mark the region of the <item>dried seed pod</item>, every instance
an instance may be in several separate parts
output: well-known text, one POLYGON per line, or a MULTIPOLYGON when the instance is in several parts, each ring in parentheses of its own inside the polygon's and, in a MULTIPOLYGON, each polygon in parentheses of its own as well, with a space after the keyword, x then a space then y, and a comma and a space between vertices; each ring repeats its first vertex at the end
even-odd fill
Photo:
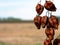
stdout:
POLYGON ((52 35, 48 35, 49 40, 53 40, 54 38, 54 36, 52 35))
POLYGON ((48 21, 47 28, 54 28, 52 27, 51 27, 49 23, 48 21))
POLYGON ((44 5, 45 8, 50 11, 54 11, 52 12, 56 11, 56 8, 54 4, 52 4, 54 3, 50 1, 46 1, 46 3, 44 5))
POLYGON ((42 28, 45 28, 46 24, 47 26, 48 21, 48 17, 47 16, 43 16, 41 19, 41 22, 42 28))
POLYGON ((47 28, 45 31, 45 32, 48 38, 49 35, 54 36, 55 33, 53 28, 47 28))
POLYGON ((36 16, 34 19, 34 23, 38 29, 40 29, 41 23, 41 16, 36 16))
POLYGON ((37 4, 36 9, 37 14, 40 14, 38 15, 42 14, 42 13, 44 9, 44 8, 41 4, 37 4))
POLYGON ((50 22, 48 22, 50 26, 51 27, 55 29, 58 29, 59 22, 57 17, 52 15, 49 19, 48 21, 50 22))
POLYGON ((52 42, 48 39, 47 41, 47 38, 44 42, 44 45, 52 45, 52 42))

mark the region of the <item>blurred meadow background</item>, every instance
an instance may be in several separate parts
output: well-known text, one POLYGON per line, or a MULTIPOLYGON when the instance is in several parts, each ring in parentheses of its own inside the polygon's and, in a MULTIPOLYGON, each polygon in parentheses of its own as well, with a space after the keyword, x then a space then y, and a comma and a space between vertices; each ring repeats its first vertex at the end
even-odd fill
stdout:
MULTIPOLYGON (((35 7, 40 0, 4 0, 0 0, 0 45, 43 45, 43 43, 46 38, 45 31, 44 33, 45 29, 42 28, 38 30, 35 25, 34 26, 33 20, 37 13, 36 14, 35 7)), ((60 5, 59 7, 60 3, 60 0, 51 0, 55 5, 57 7, 57 11, 52 13, 52 15, 58 16, 57 17, 59 20, 60 23, 60 5)), ((57 30, 55 30, 55 35, 54 40, 59 34, 60 36, 60 26, 59 24, 59 29, 57 30)), ((42 16, 46 15, 46 10, 44 9, 43 13, 40 15, 42 16)), ((46 0, 41 0, 42 1, 41 4, 44 5, 45 1, 46 0)))

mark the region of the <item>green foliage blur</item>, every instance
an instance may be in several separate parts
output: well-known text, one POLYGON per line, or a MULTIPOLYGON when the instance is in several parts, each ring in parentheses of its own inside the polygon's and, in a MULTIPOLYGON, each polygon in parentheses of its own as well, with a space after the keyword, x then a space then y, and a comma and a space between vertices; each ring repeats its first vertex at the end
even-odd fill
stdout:
POLYGON ((19 18, 9 17, 7 18, 0 18, 0 23, 4 22, 2 23, 9 22, 7 23, 16 22, 33 22, 33 20, 23 20, 19 18))
MULTIPOLYGON (((7 22, 11 22, 9 23, 14 22, 33 22, 33 20, 23 20, 19 18, 9 17, 7 18, 0 18, 0 23, 3 22, 3 23, 7 22)), ((60 23, 60 16, 57 17, 59 21, 60 23)))
POLYGON ((18 22, 22 21, 22 19, 10 17, 6 18, 0 18, 0 22, 18 22))

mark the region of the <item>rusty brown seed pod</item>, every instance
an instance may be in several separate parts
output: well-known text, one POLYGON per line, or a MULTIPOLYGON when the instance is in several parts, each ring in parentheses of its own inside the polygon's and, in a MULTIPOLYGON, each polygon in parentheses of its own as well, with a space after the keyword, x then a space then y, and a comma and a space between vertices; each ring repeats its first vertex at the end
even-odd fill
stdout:
POLYGON ((44 5, 45 9, 46 9, 50 11, 54 11, 52 12, 56 11, 56 8, 54 4, 52 4, 54 3, 50 1, 46 1, 44 5))
POLYGON ((52 15, 49 19, 48 22, 49 20, 48 24, 49 22, 49 26, 55 29, 58 29, 59 22, 57 17, 52 15))
POLYGON ((41 23, 41 16, 36 16, 34 19, 34 24, 36 25, 37 29, 40 29, 41 23))
POLYGON ((47 16, 43 16, 41 19, 41 22, 42 28, 45 28, 46 24, 47 26, 48 21, 48 17, 47 16))
POLYGON ((49 40, 53 40, 54 39, 54 35, 48 35, 49 40))
POLYGON ((48 38, 49 34, 50 35, 54 36, 55 33, 53 28, 47 28, 45 31, 45 32, 48 38))
POLYGON ((41 4, 37 4, 36 9, 37 14, 40 14, 38 15, 42 14, 42 13, 44 9, 44 8, 41 4))
POLYGON ((51 41, 46 39, 44 42, 44 45, 52 45, 52 42, 51 41))

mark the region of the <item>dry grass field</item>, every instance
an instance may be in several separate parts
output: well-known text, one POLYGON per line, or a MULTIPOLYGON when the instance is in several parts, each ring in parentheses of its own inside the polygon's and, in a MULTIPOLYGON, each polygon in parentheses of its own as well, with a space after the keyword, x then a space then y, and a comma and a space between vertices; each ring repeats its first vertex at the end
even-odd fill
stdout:
MULTIPOLYGON (((43 43, 46 38, 45 31, 44 33, 45 29, 41 28, 40 30, 37 29, 33 23, 0 23, 0 42, 1 44, 0 45, 43 45, 43 43)), ((55 30, 55 39, 59 34, 60 36, 60 26, 59 24, 59 29, 57 30, 55 30)))

